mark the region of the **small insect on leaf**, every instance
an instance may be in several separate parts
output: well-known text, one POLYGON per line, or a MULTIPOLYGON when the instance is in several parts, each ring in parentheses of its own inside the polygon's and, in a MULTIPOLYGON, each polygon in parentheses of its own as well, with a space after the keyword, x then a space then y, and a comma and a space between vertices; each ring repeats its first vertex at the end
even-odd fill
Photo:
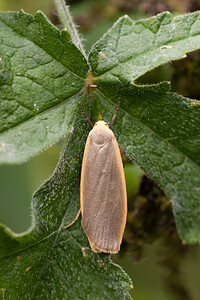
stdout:
MULTIPOLYGON (((109 128, 108 124, 103 121, 96 122, 89 134, 86 143, 83 158, 81 174, 80 195, 80 202, 82 218, 82 226, 88 238, 91 247, 94 252, 116 253, 119 251, 126 223, 127 211, 127 198, 125 178, 121 156, 117 141, 111 128, 116 117, 120 102, 120 98, 116 111, 113 117, 109 128)), ((91 121, 86 116, 81 105, 79 104, 82 112, 88 123, 92 125, 91 121)))

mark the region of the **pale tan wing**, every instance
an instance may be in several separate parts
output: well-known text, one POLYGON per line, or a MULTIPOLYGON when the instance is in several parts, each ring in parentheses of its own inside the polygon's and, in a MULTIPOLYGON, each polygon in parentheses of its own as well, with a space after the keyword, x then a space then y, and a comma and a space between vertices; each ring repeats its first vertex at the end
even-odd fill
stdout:
POLYGON ((83 160, 81 178, 81 202, 82 226, 88 238, 93 251, 98 252, 116 253, 119 251, 126 223, 127 209, 127 204, 126 187, 123 166, 120 151, 114 133, 111 142, 100 146, 96 144, 92 144, 89 136, 86 145, 83 160))

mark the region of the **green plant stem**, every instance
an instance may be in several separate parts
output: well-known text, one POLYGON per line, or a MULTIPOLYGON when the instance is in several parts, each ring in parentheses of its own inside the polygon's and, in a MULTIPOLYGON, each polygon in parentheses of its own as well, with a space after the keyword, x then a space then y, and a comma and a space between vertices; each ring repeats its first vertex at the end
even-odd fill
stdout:
POLYGON ((86 54, 80 39, 76 26, 73 21, 73 19, 69 11, 69 6, 66 5, 64 0, 54 0, 55 5, 59 16, 59 18, 64 28, 66 28, 70 34, 74 44, 76 45, 85 57, 86 59, 86 54))

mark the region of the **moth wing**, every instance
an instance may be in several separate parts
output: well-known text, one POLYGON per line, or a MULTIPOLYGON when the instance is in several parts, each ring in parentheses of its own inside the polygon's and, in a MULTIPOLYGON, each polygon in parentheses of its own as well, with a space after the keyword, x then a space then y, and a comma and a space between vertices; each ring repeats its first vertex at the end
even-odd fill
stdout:
POLYGON ((126 223, 127 209, 127 204, 126 187, 123 166, 119 147, 114 134, 111 142, 103 145, 99 145, 91 143, 90 138, 87 140, 83 159, 81 177, 81 202, 82 226, 88 238, 93 251, 98 252, 116 253, 119 251, 126 223))

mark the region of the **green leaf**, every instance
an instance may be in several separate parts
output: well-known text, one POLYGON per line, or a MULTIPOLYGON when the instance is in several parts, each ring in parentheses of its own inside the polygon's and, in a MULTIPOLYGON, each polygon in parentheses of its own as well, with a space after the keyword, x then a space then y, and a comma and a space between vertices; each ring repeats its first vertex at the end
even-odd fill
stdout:
POLYGON ((187 53, 195 50, 200 47, 200 12, 195 12, 190 14, 179 16, 174 18, 169 12, 164 12, 154 17, 144 20, 134 22, 127 16, 121 17, 103 37, 100 41, 95 44, 90 53, 89 58, 93 75, 98 76, 105 74, 104 76, 115 76, 122 80, 128 80, 132 81, 149 71, 165 63, 182 58, 187 53))
POLYGON ((182 239, 191 243, 200 241, 200 210, 199 129, 200 123, 199 102, 185 98, 170 92, 169 82, 148 86, 134 85, 133 80, 163 63, 183 57, 187 52, 195 50, 200 47, 199 12, 174 18, 167 12, 144 21, 134 22, 127 17, 121 18, 111 29, 92 49, 89 58, 92 74, 87 75, 89 67, 83 55, 77 47, 73 44, 69 33, 65 31, 60 32, 39 12, 33 17, 22 12, 0 14, 0 50, 2 61, 0 75, 1 111, 0 158, 1 162, 22 162, 58 140, 64 135, 70 133, 67 144, 58 166, 53 175, 34 195, 32 204, 34 220, 32 228, 22 235, 16 235, 2 225, 0 229, 0 270, 0 284, 4 298, 10 299, 21 299, 25 297, 33 299, 75 299, 80 298, 95 299, 131 299, 127 291, 131 284, 129 279, 120 268, 111 263, 107 255, 93 253, 90 249, 89 244, 80 224, 80 219, 66 231, 63 224, 69 224, 74 218, 79 208, 79 182, 81 161, 86 138, 89 129, 78 107, 78 101, 82 102, 86 113, 91 103, 91 121, 96 121, 100 113, 105 121, 110 122, 115 111, 118 98, 121 97, 121 104, 113 129, 120 145, 131 159, 143 169, 145 173, 158 183, 172 201, 178 229, 182 239))
MULTIPOLYGON (((0 287, 4 288, 5 299, 87 299, 131 299, 127 291, 131 285, 131 281, 121 268, 111 262, 108 255, 104 254, 96 254, 90 249, 88 241, 83 231, 80 223, 80 219, 73 225, 66 230, 63 225, 69 224, 74 218, 79 208, 79 177, 82 155, 86 138, 88 133, 88 126, 80 112, 79 112, 58 166, 53 175, 34 195, 32 204, 34 216, 34 223, 31 230, 23 235, 15 235, 3 226, 0 229, 0 240, 1 244, 0 251, 0 287)), ((84 93, 78 98, 82 103, 86 103, 87 98, 84 93)), ((88 110, 86 104, 84 109, 88 110)))
POLYGON ((85 58, 72 42, 70 35, 67 31, 60 31, 51 24, 40 11, 34 16, 21 12, 19 13, 0 13, 0 54, 3 67, 0 71, 0 109, 1 113, 0 124, 0 162, 13 163, 23 162, 29 158, 58 140, 72 129, 77 107, 74 100, 79 94, 84 86, 88 68, 85 58))

